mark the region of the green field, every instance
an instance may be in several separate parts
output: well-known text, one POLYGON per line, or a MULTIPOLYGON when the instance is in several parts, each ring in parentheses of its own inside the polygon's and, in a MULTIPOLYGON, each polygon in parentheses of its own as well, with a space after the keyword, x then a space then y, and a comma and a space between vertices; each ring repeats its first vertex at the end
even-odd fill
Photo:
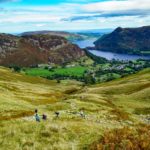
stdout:
POLYGON ((73 150, 94 150, 102 150, 111 146, 111 150, 119 145, 123 146, 117 150, 128 149, 132 149, 131 146, 136 146, 135 141, 140 141, 137 143, 141 148, 146 150, 149 149, 150 143, 148 143, 150 128, 144 127, 150 123, 147 118, 150 113, 149 109, 150 107, 150 69, 147 69, 134 75, 119 79, 110 82, 88 86, 84 86, 79 82, 71 80, 65 80, 60 83, 44 79, 45 78, 27 76, 19 73, 15 73, 8 69, 0 67, 0 127, 0 149, 5 150, 15 149, 16 150, 73 150), (48 116, 48 120, 37 123, 34 118, 34 111, 37 107, 41 116, 44 112, 48 116), (60 114, 60 118, 56 119, 54 112, 59 110, 60 114), (82 109, 87 118, 82 118, 79 113, 82 109), (145 129, 140 130, 141 125, 145 129))
POLYGON ((44 77, 56 75, 65 76, 74 76, 81 77, 85 74, 84 73, 87 69, 86 67, 78 66, 74 67, 62 68, 57 68, 49 71, 48 69, 38 68, 31 68, 25 69, 25 73, 28 75, 35 76, 39 76, 44 77))

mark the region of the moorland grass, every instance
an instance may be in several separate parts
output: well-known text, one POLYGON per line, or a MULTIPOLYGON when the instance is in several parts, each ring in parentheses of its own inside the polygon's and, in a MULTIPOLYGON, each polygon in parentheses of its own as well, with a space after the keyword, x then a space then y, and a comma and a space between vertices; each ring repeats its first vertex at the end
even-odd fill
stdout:
MULTIPOLYGON (((121 79, 109 82, 86 87, 82 86, 82 83, 72 80, 65 80, 58 84, 56 81, 52 81, 37 77, 32 77, 21 74, 15 73, 8 69, 0 67, 0 125, 0 148, 3 150, 8 150, 12 149, 19 150, 21 149, 28 150, 69 150, 73 149, 77 150, 90 149, 91 147, 95 149, 95 142, 99 147, 103 146, 110 147, 111 138, 114 144, 121 144, 128 139, 133 146, 134 142, 130 139, 130 135, 139 142, 143 138, 144 142, 148 138, 149 134, 140 136, 139 139, 136 135, 140 133, 139 131, 135 132, 141 123, 140 114, 148 115, 150 106, 149 97, 150 89, 149 85, 150 81, 150 70, 145 70, 137 74, 121 79), (33 117, 34 109, 38 108, 40 116, 44 113, 48 115, 48 120, 37 123, 33 117), (60 118, 56 118, 54 112, 59 110, 60 114, 60 118), (80 116, 80 111, 83 110, 86 117, 85 119, 80 116), (125 136, 123 142, 121 139, 117 140, 116 138, 120 138, 125 136), (134 129, 130 131, 125 129, 134 129), (125 135, 124 131, 128 131, 125 135), (101 140, 97 143, 100 138, 101 140)), ((146 132, 150 132, 149 128, 145 128, 146 132)), ((127 149, 128 145, 124 145, 127 149)))

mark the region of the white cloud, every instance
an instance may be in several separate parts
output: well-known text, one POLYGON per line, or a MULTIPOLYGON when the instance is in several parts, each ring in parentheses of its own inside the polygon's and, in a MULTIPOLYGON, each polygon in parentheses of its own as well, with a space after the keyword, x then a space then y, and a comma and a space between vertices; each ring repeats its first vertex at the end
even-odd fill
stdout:
POLYGON ((118 11, 133 10, 150 10, 150 1, 148 0, 121 0, 119 1, 115 0, 113 1, 109 1, 101 2, 93 3, 82 6, 82 9, 87 12, 96 12, 111 11, 118 11))
POLYGON ((77 4, 69 3, 69 1, 65 4, 60 4, 56 6, 24 6, 8 7, 0 8, 0 32, 6 31, 6 32, 10 31, 14 32, 18 31, 37 30, 66 30, 79 29, 110 28, 114 28, 118 26, 128 27, 141 26, 150 24, 150 4, 149 0, 111 0, 103 2, 98 2, 86 4, 77 4), (84 17, 86 19, 79 19, 73 22, 69 21, 64 21, 63 18, 70 18, 75 16, 84 17), (90 15, 91 19, 87 18, 85 17, 90 15), (116 15, 112 17, 111 13, 116 15), (118 13, 121 16, 117 16, 118 13), (92 16, 98 16, 93 18, 92 16), (125 15, 130 14, 132 15, 125 15))
POLYGON ((46 26, 46 24, 36 24, 36 27, 42 27, 46 26))

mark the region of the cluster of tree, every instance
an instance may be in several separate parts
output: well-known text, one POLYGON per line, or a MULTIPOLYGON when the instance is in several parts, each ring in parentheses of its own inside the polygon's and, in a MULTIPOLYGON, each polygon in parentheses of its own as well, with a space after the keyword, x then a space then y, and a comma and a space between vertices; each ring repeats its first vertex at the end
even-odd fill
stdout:
POLYGON ((95 84, 96 82, 96 78, 89 74, 88 74, 84 76, 84 83, 87 85, 91 84, 95 84))
POLYGON ((21 71, 21 67, 16 65, 10 65, 9 68, 14 70, 16 72, 20 72, 21 71))
POLYGON ((50 80, 57 80, 57 83, 60 83, 62 81, 60 80, 71 79, 76 80, 82 82, 84 82, 86 84, 95 84, 96 82, 95 76, 94 78, 91 74, 86 74, 83 76, 76 76, 72 75, 66 76, 68 75, 53 74, 55 75, 45 77, 50 80))

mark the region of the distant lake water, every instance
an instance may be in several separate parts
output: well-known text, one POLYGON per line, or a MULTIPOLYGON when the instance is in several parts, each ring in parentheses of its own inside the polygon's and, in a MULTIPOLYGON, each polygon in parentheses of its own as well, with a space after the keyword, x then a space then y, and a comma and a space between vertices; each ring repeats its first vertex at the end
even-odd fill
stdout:
MULTIPOLYGON (((90 50, 88 51, 97 56, 103 57, 109 60, 115 59, 118 60, 134 60, 142 58, 140 59, 146 59, 150 60, 150 56, 142 56, 136 55, 120 54, 111 52, 107 52, 96 50, 90 50)), ((72 42, 76 44, 81 48, 92 47, 95 45, 92 43, 95 43, 93 42, 97 40, 94 38, 93 39, 89 39, 81 41, 78 41, 72 42)))
POLYGON ((94 42, 97 40, 94 38, 91 39, 83 40, 72 42, 76 44, 81 48, 92 47, 94 47, 94 42))

